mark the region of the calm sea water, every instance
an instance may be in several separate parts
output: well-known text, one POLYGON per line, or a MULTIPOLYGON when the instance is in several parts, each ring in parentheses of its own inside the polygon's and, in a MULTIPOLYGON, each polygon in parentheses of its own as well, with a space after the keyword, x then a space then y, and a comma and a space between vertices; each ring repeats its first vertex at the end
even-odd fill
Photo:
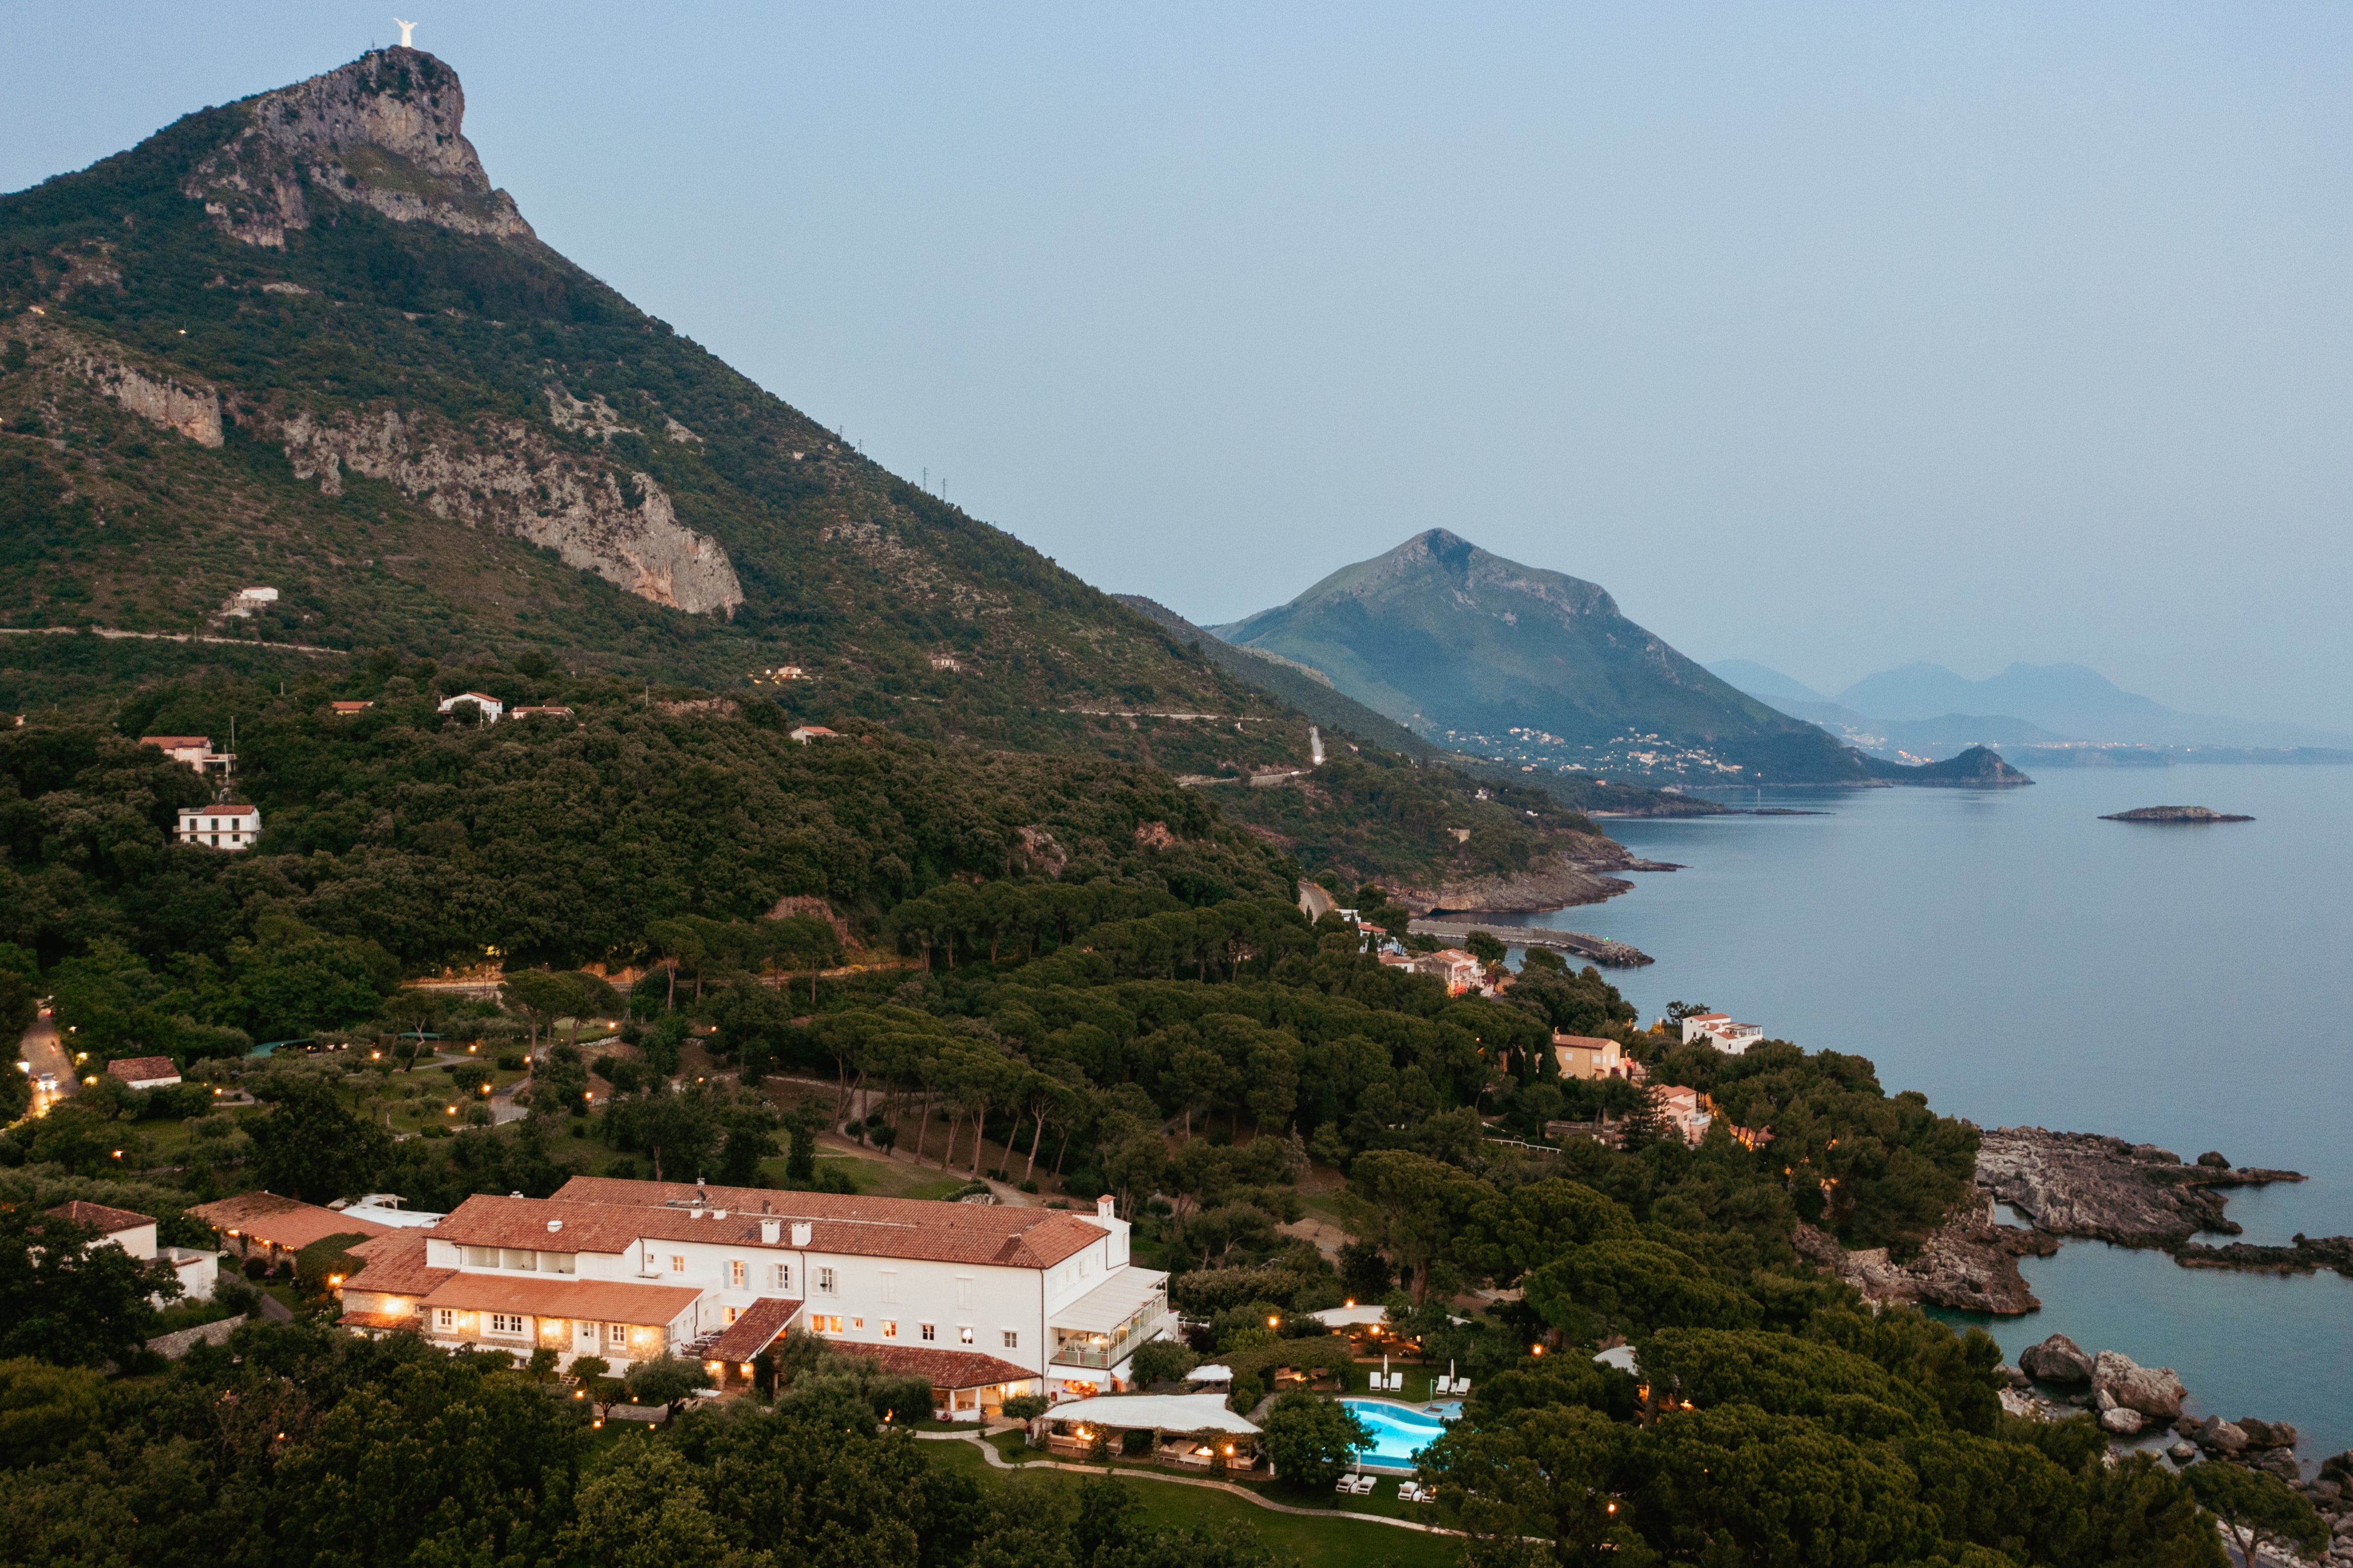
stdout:
MULTIPOLYGON (((1705 1003, 1802 1045, 1869 1056, 1888 1090, 1921 1089, 1937 1110, 1980 1122, 2094 1131, 2307 1173, 2306 1183, 2237 1193, 2228 1209, 2252 1242, 2353 1233, 2353 767, 2210 766, 2152 770, 2051 770, 2033 787, 1997 793, 1914 789, 1767 793, 1764 805, 1823 809, 1825 816, 1614 821, 1609 830, 1641 854, 1688 868, 1638 878, 1638 890, 1607 903, 1529 919, 1631 942, 1659 962, 1610 976, 1650 1019, 1673 999, 1705 1003), (2256 816, 2253 823, 2196 827, 2103 823, 2100 815, 2155 804, 2191 804, 2256 816)), ((2163 1255, 2078 1241, 2022 1267, 2043 1308, 2021 1319, 1984 1321, 2009 1356, 2053 1331, 2179 1372, 2194 1411, 2294 1422, 2306 1462, 2353 1446, 2353 1281, 2332 1274, 2282 1279, 2181 1268, 2163 1255)))

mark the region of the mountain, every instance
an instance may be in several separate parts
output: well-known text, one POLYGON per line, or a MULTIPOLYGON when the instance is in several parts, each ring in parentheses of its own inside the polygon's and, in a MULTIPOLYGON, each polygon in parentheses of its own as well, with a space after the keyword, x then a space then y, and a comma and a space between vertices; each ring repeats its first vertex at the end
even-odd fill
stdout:
POLYGON ((1336 572, 1289 603, 1213 630, 1236 645, 1281 655, 1327 673, 1340 691, 1439 743, 1547 772, 1591 771, 1701 783, 1864 782, 1875 766, 1825 733, 1739 691, 1627 618, 1599 585, 1497 557, 1443 530, 1430 530, 1381 556, 1336 572))
POLYGON ((1829 700, 1823 694, 1782 673, 1755 661, 1736 658, 1711 662, 1704 668, 1739 690, 1778 706, 1789 702, 1824 703, 1829 700))
POLYGON ((1841 706, 1883 720, 1914 721, 1957 713, 2010 715, 2049 732, 2050 737, 2110 743, 2286 747, 2346 745, 2348 737, 2301 725, 2187 714, 2119 688, 2096 671, 2077 664, 2032 665, 2015 663, 1993 678, 1972 681, 1939 665, 1915 662, 1867 677, 1837 696, 1841 706))
POLYGON ((102 711, 153 681, 216 673, 278 679, 343 672, 376 651, 442 685, 524 663, 776 699, 798 719, 887 723, 910 735, 995 747, 1096 753, 1195 772, 1303 763, 1305 721, 1012 538, 887 471, 544 245, 466 142, 458 74, 429 53, 396 47, 285 89, 188 115, 128 152, 0 199, 0 706, 102 711), (1154 709, 1214 716, 1139 728, 1127 714, 1154 709))
POLYGON ((2035 781, 2005 762, 1995 751, 1978 744, 1953 757, 1919 767, 1898 770, 1893 780, 1897 784, 1967 788, 2005 788, 2030 785, 2035 781))

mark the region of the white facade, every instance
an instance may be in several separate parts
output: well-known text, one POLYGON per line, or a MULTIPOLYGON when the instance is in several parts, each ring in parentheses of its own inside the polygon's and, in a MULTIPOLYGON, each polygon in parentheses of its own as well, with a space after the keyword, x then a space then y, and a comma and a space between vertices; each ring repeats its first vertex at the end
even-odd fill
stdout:
POLYGON ((488 694, 473 691, 465 691, 442 700, 437 707, 441 714, 450 714, 459 705, 470 704, 477 707, 484 722, 495 723, 505 714, 505 707, 499 700, 488 694))
POLYGON ((253 846, 261 833, 261 816, 258 807, 249 805, 215 804, 180 808, 177 842, 230 850, 242 850, 253 846))
POLYGON ((1682 1042, 1687 1044, 1704 1039, 1727 1055, 1741 1055, 1753 1044, 1765 1037, 1762 1026, 1735 1022, 1726 1015, 1717 1013, 1687 1016, 1682 1022, 1682 1042))
MULTIPOLYGON (((577 1178, 553 1200, 476 1196, 422 1233, 422 1268, 376 1277, 373 1260, 345 1288, 353 1327, 386 1328, 408 1300, 428 1340, 516 1349, 554 1348, 564 1361, 593 1352, 617 1365, 661 1353, 701 1355, 757 1306, 767 1340, 786 1330, 815 1334, 851 1352, 942 1352, 990 1360, 989 1386, 1059 1395, 1100 1393, 1124 1382, 1134 1350, 1171 1329, 1163 1275, 1129 1263, 1130 1225, 1113 1216, 1107 1198, 1092 1215, 920 1202, 577 1178), (769 1215, 727 1205, 754 1203, 786 1211, 769 1215), (417 1289, 370 1294, 385 1280, 417 1289)), ((955 1368, 943 1363, 934 1381, 952 1389, 955 1368)))

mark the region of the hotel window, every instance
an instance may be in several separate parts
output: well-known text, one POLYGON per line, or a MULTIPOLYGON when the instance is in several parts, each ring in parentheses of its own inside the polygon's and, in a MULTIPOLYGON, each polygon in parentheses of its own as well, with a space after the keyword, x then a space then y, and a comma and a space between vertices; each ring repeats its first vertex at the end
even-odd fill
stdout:
POLYGON ((494 1247, 463 1247, 464 1262, 470 1267, 495 1268, 501 1265, 501 1249, 494 1247))
POLYGON ((959 1276, 956 1280, 957 1297, 957 1304, 959 1308, 967 1310, 973 1305, 973 1278, 968 1276, 959 1276))
POLYGON ((865 1321, 862 1316, 856 1316, 849 1320, 851 1331, 861 1332, 865 1330, 865 1321))
POLYGON ((731 1260, 728 1265, 729 1272, 729 1283, 732 1288, 743 1289, 746 1282, 746 1266, 742 1260, 731 1260))
POLYGON ((732 1306, 723 1308, 724 1323, 731 1326, 737 1321, 739 1315, 739 1309, 732 1306))
POLYGON ((920 1339, 924 1342, 934 1342, 936 1336, 935 1326, 931 1323, 923 1323, 919 1326, 920 1339))
POLYGON ((523 1331, 523 1321, 522 1316, 494 1313, 491 1317, 491 1331, 500 1334, 521 1335, 523 1331))
POLYGON ((1005 1349, 1018 1349, 1018 1335, 1017 1331, 1008 1330, 1003 1331, 1003 1343, 1005 1349))
POLYGON ((456 1311, 450 1309, 438 1309, 438 1327, 444 1330, 454 1329, 457 1316, 456 1311))
POLYGON ((966 1325, 958 1327, 958 1339, 961 1343, 971 1346, 975 1342, 975 1330, 970 1326, 966 1325))
POLYGON ((770 1271, 771 1279, 771 1288, 778 1289, 790 1289, 792 1283, 791 1265, 779 1263, 773 1265, 770 1271))
POLYGON ((894 1339, 898 1337, 898 1325, 895 1321, 885 1320, 881 1322, 881 1337, 886 1339, 894 1339))
POLYGON ((880 1275, 880 1299, 886 1303, 897 1302, 897 1274, 895 1270, 882 1270, 880 1275))
POLYGON ((829 1267, 821 1267, 815 1270, 816 1289, 820 1294, 829 1296, 837 1294, 835 1270, 829 1267))
POLYGON ((811 1321, 818 1332, 839 1334, 843 1331, 843 1319, 838 1315, 829 1316, 820 1314, 812 1316, 811 1321))
POLYGON ((685 1270, 685 1258, 681 1255, 671 1255, 670 1261, 671 1272, 682 1274, 685 1270))
POLYGON ((625 1345, 627 1337, 627 1325, 617 1322, 610 1322, 606 1325, 606 1334, 608 1344, 617 1347, 625 1345))

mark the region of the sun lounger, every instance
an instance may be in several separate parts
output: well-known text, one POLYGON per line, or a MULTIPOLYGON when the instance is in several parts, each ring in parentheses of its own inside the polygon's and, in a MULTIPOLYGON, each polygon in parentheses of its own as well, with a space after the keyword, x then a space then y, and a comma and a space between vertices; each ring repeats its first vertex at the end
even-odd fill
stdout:
POLYGON ((1421 1500, 1422 1490, 1418 1482, 1409 1479, 1400 1483, 1398 1494, 1399 1501, 1410 1502, 1421 1500))
POLYGON ((1458 1396, 1466 1395, 1472 1391, 1472 1381, 1468 1378, 1459 1378, 1454 1381, 1451 1391, 1454 1395, 1458 1396))
POLYGON ((1354 1473, 1342 1475, 1335 1483, 1335 1493, 1345 1495, 1352 1494, 1356 1477, 1354 1473))
POLYGON ((1355 1478, 1355 1483, 1351 1489, 1352 1495, 1360 1497, 1371 1495, 1377 1484, 1377 1478, 1370 1474, 1361 1474, 1355 1478))

